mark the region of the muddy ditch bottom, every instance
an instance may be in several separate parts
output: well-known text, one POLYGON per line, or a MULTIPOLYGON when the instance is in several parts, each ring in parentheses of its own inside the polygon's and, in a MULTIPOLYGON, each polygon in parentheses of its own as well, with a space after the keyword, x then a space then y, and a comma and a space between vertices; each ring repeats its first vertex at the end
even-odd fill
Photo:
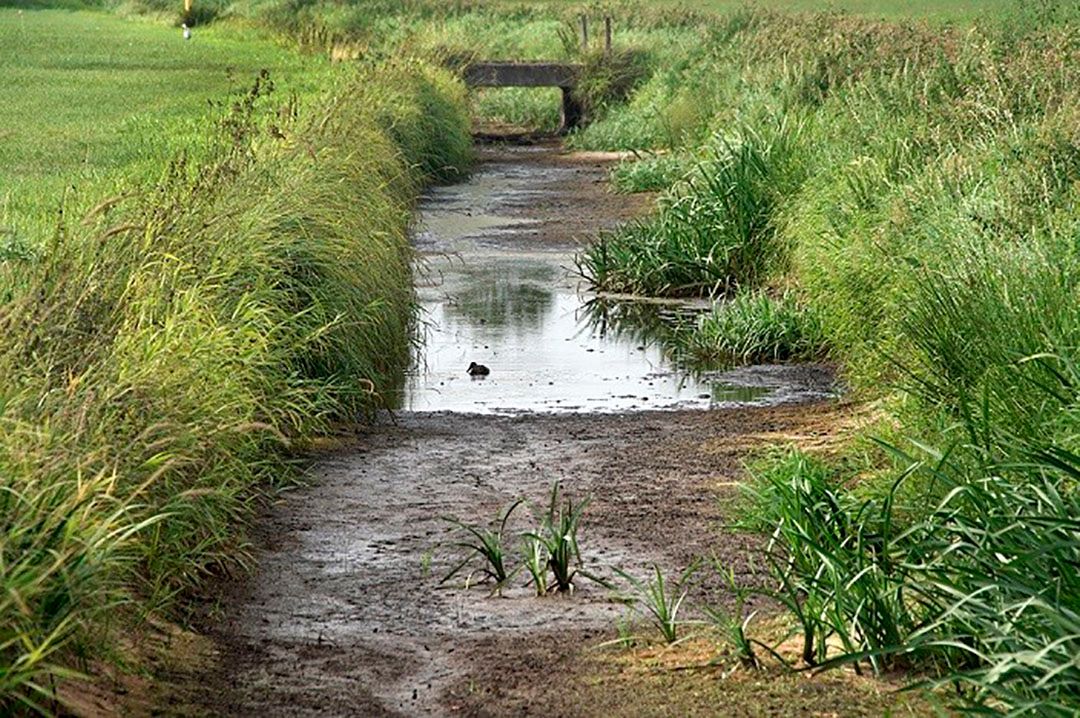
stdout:
MULTIPOLYGON (((753 568, 764 538, 725 530, 721 505, 729 505, 750 452, 793 436, 825 436, 838 409, 822 367, 762 367, 728 378, 733 396, 663 380, 671 372, 664 355, 633 334, 599 329, 578 311, 585 298, 559 271, 582 240, 647 208, 646 198, 613 195, 606 186, 610 161, 570 156, 553 147, 486 149, 470 182, 432 190, 421 203, 416 248, 434 267, 417 289, 433 328, 402 406, 415 409, 343 437, 337 450, 315 456, 308 485, 282 495, 256 523, 254 574, 221 587, 201 624, 215 648, 208 667, 183 680, 165 713, 276 716, 639 715, 641 706, 633 698, 612 708, 571 689, 588 679, 596 645, 616 638, 616 622, 628 610, 605 588, 580 579, 573 595, 534 597, 522 574, 500 597, 483 587, 440 586, 440 579, 460 560, 443 517, 486 523, 519 497, 543 507, 555 482, 577 500, 592 497, 579 538, 588 569, 611 578, 614 566, 643 577, 654 563, 673 576, 699 556, 714 555, 745 584, 761 580, 753 568), (483 384, 462 378, 469 360, 491 363, 493 373, 483 384), (740 406, 785 391, 780 406, 740 406), (604 397, 613 413, 599 413, 591 395, 604 397), (645 395, 651 408, 665 401, 672 409, 641 411, 645 395), (683 402, 720 408, 710 411, 681 409, 683 402), (594 412, 564 411, 568 404, 594 412)), ((704 581, 693 601, 725 602, 721 581, 704 581)), ((536 527, 528 510, 519 509, 509 527, 514 532, 536 527)), ((709 701, 673 712, 718 714, 709 701)))
MULTIPOLYGON (((196 679, 192 711, 218 715, 553 715, 594 715, 587 705, 568 704, 562 686, 580 679, 578 665, 597 644, 616 637, 615 623, 627 611, 606 589, 582 580, 573 596, 534 597, 521 577, 499 598, 485 586, 440 588, 439 582, 461 554, 447 545, 446 515, 481 522, 521 496, 541 506, 556 480, 575 498, 593 497, 579 538, 587 566, 609 577, 613 565, 643 576, 652 563, 675 573, 700 555, 715 555, 745 582, 759 581, 750 560, 762 547, 762 537, 724 530, 719 498, 730 497, 748 450, 782 435, 822 433, 837 405, 820 404, 707 412, 676 411, 615 415, 464 416, 452 414, 401 414, 397 424, 383 424, 361 431, 319 462, 307 487, 285 494, 261 521, 256 539, 258 568, 249 580, 228 586, 219 603, 220 614, 205 627, 218 649, 213 671, 196 679)), ((721 588, 707 583, 698 599, 725 602, 721 588)), ((514 530, 533 527, 527 510, 510 523, 514 530)))

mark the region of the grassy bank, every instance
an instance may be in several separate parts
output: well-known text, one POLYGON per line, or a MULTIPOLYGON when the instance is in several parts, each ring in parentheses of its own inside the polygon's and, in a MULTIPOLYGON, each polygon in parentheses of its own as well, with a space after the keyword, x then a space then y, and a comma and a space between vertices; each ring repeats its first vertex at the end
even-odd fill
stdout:
MULTIPOLYGON (((243 528, 258 497, 291 477, 289 454, 335 422, 365 412, 398 383, 408 358, 412 299, 407 232, 414 195, 422 182, 454 176, 468 161, 463 89, 448 74, 409 59, 332 73, 319 67, 296 81, 324 85, 318 92, 282 93, 273 74, 236 72, 235 79, 213 79, 204 96, 219 107, 192 112, 200 103, 190 59, 153 55, 162 28, 91 16, 91 25, 121 32, 118 47, 152 38, 142 49, 113 52, 99 79, 104 86, 119 82, 114 102, 148 111, 117 126, 116 103, 79 113, 52 112, 31 128, 11 122, 25 142, 6 150, 5 161, 19 168, 7 216, 17 229, 0 264, 0 560, 0 706, 51 710, 49 677, 119 657, 109 647, 124 628, 168 607, 207 576, 244 563, 243 528), (99 133, 85 140, 95 169, 76 183, 78 198, 65 200, 48 190, 71 181, 69 159, 48 153, 52 141, 83 143, 82 122, 99 133), (123 85, 124 62, 132 62, 132 85, 123 85), (65 211, 41 218, 49 205, 65 211)), ((25 12, 30 19, 18 31, 25 51, 43 58, 13 82, 51 82, 48 97, 98 96, 93 67, 53 75, 35 30, 79 28, 82 15, 25 12)), ((192 52, 229 52, 228 29, 220 29, 221 45, 192 52)), ((268 46, 240 57, 257 64, 268 46)))
POLYGON ((1006 23, 987 22, 975 29, 883 23, 819 14, 793 24, 783 15, 742 11, 697 38, 682 66, 658 69, 631 100, 574 138, 579 147, 669 149, 669 153, 618 173, 628 190, 675 176, 655 215, 604 237, 584 252, 579 264, 599 288, 662 295, 710 295, 726 299, 693 335, 692 346, 737 360, 742 346, 783 346, 777 337, 817 333, 860 396, 888 400, 872 443, 841 457, 780 456, 759 466, 759 500, 752 509, 775 533, 769 557, 779 588, 773 596, 789 606, 805 640, 804 665, 924 670, 932 682, 956 683, 958 703, 1019 714, 1072 715, 1080 704, 1080 623, 1078 489, 1080 471, 1080 114, 1080 29, 1072 6, 1050 3, 1039 17, 1019 11, 1006 23))

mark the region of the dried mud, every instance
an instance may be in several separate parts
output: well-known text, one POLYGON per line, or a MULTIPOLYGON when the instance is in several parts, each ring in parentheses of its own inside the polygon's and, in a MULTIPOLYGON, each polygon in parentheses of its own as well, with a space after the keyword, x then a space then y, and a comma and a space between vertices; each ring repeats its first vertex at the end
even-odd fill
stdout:
MULTIPOLYGON (((415 414, 358 433, 320 461, 308 486, 285 495, 260 523, 258 569, 250 579, 229 587, 222 603, 224 614, 209 630, 220 651, 215 669, 206 676, 202 707, 207 713, 238 715, 551 715, 542 709, 579 671, 575 664, 587 658, 586 646, 615 638, 615 622, 626 610, 605 588, 580 578, 574 595, 534 597, 521 579, 497 597, 486 587, 439 586, 459 553, 449 545, 445 515, 484 522, 520 496, 542 506, 554 481, 576 498, 592 497, 580 538, 586 565, 605 576, 614 565, 639 574, 655 563, 671 574, 702 555, 714 555, 747 582, 757 581, 750 562, 762 539, 724 530, 720 499, 730 496, 743 471, 741 462, 756 437, 804 433, 808 424, 829 420, 836 407, 821 405, 705 412, 659 412, 617 415, 529 415, 516 417, 415 414)), ((588 707, 561 704, 562 715, 593 715, 588 707)), ((511 519, 514 530, 531 526, 528 509, 511 519)))

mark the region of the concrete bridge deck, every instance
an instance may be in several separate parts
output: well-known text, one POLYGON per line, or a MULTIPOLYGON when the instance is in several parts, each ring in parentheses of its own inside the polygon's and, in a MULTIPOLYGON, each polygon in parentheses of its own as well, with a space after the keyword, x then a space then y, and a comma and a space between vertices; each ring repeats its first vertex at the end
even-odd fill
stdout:
POLYGON ((471 87, 558 87, 562 92, 561 122, 560 133, 565 132, 581 124, 584 113, 583 108, 574 95, 573 91, 582 70, 582 65, 573 63, 487 61, 471 63, 464 68, 462 75, 466 84, 471 87))

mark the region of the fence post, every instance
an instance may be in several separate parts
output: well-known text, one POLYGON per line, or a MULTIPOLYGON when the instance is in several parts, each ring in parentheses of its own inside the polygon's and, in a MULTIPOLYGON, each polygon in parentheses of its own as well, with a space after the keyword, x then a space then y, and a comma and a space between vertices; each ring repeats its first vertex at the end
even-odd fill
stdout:
POLYGON ((587 52, 588 48, 588 23, 587 16, 583 14, 580 17, 581 45, 582 52, 587 52))
POLYGON ((605 24, 605 56, 610 58, 612 54, 612 19, 610 16, 606 16, 604 20, 605 24))

